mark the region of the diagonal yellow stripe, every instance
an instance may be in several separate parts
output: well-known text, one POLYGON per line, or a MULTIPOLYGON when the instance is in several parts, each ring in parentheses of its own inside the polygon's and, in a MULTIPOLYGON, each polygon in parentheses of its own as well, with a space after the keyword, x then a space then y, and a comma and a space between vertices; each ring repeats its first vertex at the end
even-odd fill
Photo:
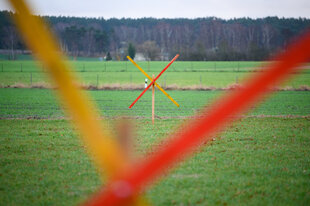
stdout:
MULTIPOLYGON (((106 175, 112 178, 121 173, 128 171, 130 165, 118 144, 113 138, 107 128, 100 124, 101 121, 93 104, 88 100, 89 98, 75 85, 76 79, 73 74, 69 72, 69 66, 65 62, 56 41, 49 31, 47 27, 41 19, 32 15, 29 9, 23 0, 9 0, 10 2, 17 12, 14 16, 16 22, 29 48, 41 59, 52 79, 56 84, 58 88, 58 93, 72 118, 73 121, 79 130, 84 141, 92 154, 97 165, 104 170, 100 173, 103 178, 106 175)), ((147 205, 145 199, 138 197, 134 203, 137 205, 147 205)))
POLYGON ((32 15, 29 9, 23 1, 19 0, 10 0, 17 13, 15 19, 19 28, 22 32, 25 39, 29 46, 33 51, 44 63, 52 79, 58 87, 58 91, 62 100, 82 134, 82 136, 92 152, 98 164, 105 169, 108 175, 112 175, 126 168, 125 156, 122 152, 117 143, 111 137, 112 135, 108 132, 107 128, 102 128, 99 119, 93 106, 86 96, 86 94, 81 92, 74 83, 76 78, 69 71, 69 66, 64 62, 57 43, 44 24, 39 18, 32 15))
MULTIPOLYGON (((17 24, 30 48, 36 53, 46 66, 53 80, 59 88, 58 91, 64 103, 81 133, 84 140, 90 149, 95 160, 101 169, 102 167, 108 176, 113 176, 128 169, 130 163, 125 161, 125 156, 115 141, 111 137, 112 135, 108 132, 107 128, 102 128, 100 121, 93 106, 88 99, 85 94, 80 91, 74 83, 74 78, 72 73, 69 73, 69 66, 62 60, 62 56, 54 38, 49 32, 43 22, 39 18, 32 16, 30 10, 22 0, 11 0, 11 2, 18 14, 14 15, 17 24)), ((138 205, 146 205, 145 199, 139 198, 136 203, 138 205)), ((105 176, 102 172, 101 175, 105 176)))
MULTIPOLYGON (((178 108, 179 106, 179 105, 166 91, 155 82, 154 81, 155 86, 167 96, 178 108)), ((127 56, 127 58, 142 72, 150 81, 154 80, 138 65, 133 59, 132 61, 131 57, 127 56)))

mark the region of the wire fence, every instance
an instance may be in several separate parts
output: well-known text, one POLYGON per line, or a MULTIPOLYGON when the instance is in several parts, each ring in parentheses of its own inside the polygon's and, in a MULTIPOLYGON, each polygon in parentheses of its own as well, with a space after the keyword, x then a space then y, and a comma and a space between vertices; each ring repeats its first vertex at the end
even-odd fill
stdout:
MULTIPOLYGON (((269 62, 231 61, 224 62, 222 61, 199 61, 195 62, 187 61, 177 61, 172 64, 170 69, 166 72, 249 72, 258 71, 266 66, 269 62)), ((135 66, 128 61, 110 61, 112 62, 104 61, 68 61, 73 67, 76 72, 139 72, 135 67, 135 66)), ((29 60, 27 61, 20 61, 0 61, 0 72, 40 72, 44 71, 44 67, 41 63, 34 61, 29 60)), ((170 62, 162 61, 140 61, 142 62, 137 62, 145 71, 150 72, 159 72, 170 62)))

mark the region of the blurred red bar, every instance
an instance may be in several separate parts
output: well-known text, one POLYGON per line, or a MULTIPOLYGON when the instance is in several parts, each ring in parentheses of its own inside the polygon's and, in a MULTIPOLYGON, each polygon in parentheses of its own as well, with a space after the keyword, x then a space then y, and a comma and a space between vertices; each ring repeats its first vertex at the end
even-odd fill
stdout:
POLYGON ((228 123, 237 118, 237 115, 248 110, 256 102, 260 101, 265 93, 271 92, 270 87, 285 80, 293 70, 302 63, 310 59, 310 32, 308 31, 302 36, 283 53, 276 58, 276 61, 267 68, 265 72, 252 76, 244 85, 244 89, 236 91, 231 94, 225 96, 220 100, 204 111, 204 114, 209 114, 201 119, 193 120, 188 126, 181 128, 182 132, 176 132, 165 146, 159 148, 152 153, 152 155, 139 165, 133 166, 134 170, 124 175, 120 178, 110 183, 107 187, 102 189, 95 197, 86 204, 88 205, 122 205, 127 203, 130 199, 143 190, 145 186, 149 184, 165 172, 168 167, 171 168, 175 163, 180 161, 190 154, 194 152, 194 148, 198 146, 203 141, 205 142, 210 140, 212 134, 222 128, 228 123), (121 183, 124 187, 115 187, 121 183), (122 194, 123 189, 126 192, 122 194))

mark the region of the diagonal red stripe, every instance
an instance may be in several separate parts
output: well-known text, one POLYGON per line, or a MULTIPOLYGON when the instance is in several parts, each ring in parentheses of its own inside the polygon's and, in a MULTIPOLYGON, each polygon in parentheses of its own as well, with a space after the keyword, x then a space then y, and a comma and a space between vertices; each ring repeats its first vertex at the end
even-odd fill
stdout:
POLYGON ((126 203, 134 195, 138 193, 142 190, 144 186, 159 176, 162 175, 166 168, 181 160, 187 155, 194 152, 194 148, 203 140, 207 141, 211 139, 211 133, 218 131, 222 127, 236 118, 236 115, 249 109, 255 102, 259 101, 264 93, 272 91, 267 89, 275 84, 284 80, 295 67, 299 66, 302 62, 306 62, 310 57, 310 33, 309 31, 299 39, 295 44, 290 46, 284 54, 278 56, 277 61, 271 65, 267 71, 263 73, 254 76, 244 85, 245 89, 237 91, 230 95, 223 97, 219 102, 214 104, 211 108, 205 111, 204 114, 208 111, 208 115, 201 119, 193 120, 187 128, 182 128, 182 132, 176 132, 168 144, 164 147, 153 153, 154 154, 139 165, 134 166, 134 170, 126 174, 119 179, 109 184, 107 188, 99 192, 92 200, 88 202, 88 205, 118 205, 121 203, 126 203), (126 195, 119 195, 121 190, 126 188, 126 195), (120 183, 127 187, 115 187, 120 183))
POLYGON ((179 54, 177 54, 169 63, 158 75, 155 79, 152 80, 152 81, 138 97, 134 101, 129 107, 130 108, 132 108, 133 105, 134 107, 134 105, 141 97, 153 84, 168 68, 179 56, 179 54))

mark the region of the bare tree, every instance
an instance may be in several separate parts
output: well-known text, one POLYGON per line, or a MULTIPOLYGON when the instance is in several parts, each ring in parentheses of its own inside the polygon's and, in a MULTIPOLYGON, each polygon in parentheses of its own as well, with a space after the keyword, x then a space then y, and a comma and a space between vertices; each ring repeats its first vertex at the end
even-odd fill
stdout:
POLYGON ((83 40, 83 47, 86 48, 87 48, 87 54, 85 55, 90 56, 91 56, 92 52, 93 54, 94 46, 94 41, 95 43, 94 35, 95 31, 92 27, 86 31, 86 33, 85 38, 81 39, 83 40))
POLYGON ((155 60, 159 57, 160 51, 159 47, 157 46, 155 41, 147 41, 142 44, 141 49, 145 56, 148 60, 155 60))
POLYGON ((7 48, 11 50, 10 57, 11 60, 15 60, 16 59, 15 50, 18 40, 18 36, 17 33, 16 28, 12 26, 9 26, 4 28, 4 32, 6 33, 6 42, 5 40, 7 47, 7 48))

